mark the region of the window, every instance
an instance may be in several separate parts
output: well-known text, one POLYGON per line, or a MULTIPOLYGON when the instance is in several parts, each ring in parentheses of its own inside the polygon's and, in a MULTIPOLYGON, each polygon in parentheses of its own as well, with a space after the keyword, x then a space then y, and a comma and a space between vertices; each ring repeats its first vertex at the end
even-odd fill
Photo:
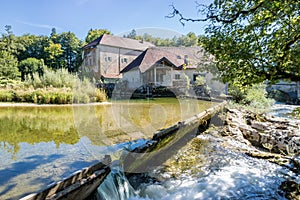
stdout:
POLYGON ((176 80, 180 79, 180 74, 175 74, 175 78, 176 80))
POLYGON ((111 62, 112 61, 112 57, 108 56, 107 56, 104 58, 106 62, 111 62))
POLYGON ((126 58, 122 58, 121 61, 123 63, 127 63, 128 61, 128 59, 126 58))

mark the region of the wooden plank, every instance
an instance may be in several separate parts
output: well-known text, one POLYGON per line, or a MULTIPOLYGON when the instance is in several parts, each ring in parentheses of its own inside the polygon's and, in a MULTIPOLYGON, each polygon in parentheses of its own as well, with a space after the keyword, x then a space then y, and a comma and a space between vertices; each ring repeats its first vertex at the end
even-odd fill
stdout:
POLYGON ((92 167, 85 168, 62 181, 56 183, 44 190, 40 192, 35 194, 31 194, 24 197, 20 200, 66 200, 80 199, 84 199, 91 195, 99 186, 110 172, 111 157, 107 154, 101 161, 91 166, 92 167))

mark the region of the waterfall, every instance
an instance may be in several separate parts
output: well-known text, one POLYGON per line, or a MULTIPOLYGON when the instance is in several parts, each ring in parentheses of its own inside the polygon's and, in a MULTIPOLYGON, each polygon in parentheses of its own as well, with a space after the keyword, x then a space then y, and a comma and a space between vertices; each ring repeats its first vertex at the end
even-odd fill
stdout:
POLYGON ((105 181, 102 183, 98 189, 97 200, 126 200, 132 197, 136 196, 134 189, 130 184, 125 175, 122 168, 119 166, 113 166, 112 169, 111 173, 107 176, 105 181))

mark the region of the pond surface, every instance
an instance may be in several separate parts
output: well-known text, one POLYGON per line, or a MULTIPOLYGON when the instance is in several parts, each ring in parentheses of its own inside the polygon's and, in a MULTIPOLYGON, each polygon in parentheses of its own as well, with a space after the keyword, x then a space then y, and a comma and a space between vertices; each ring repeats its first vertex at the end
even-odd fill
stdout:
POLYGON ((70 176, 74 172, 80 169, 91 165, 99 160, 106 154, 111 154, 115 157, 118 156, 118 152, 132 141, 139 139, 147 139, 151 137, 156 130, 164 128, 186 119, 216 104, 215 103, 203 101, 171 98, 163 98, 161 99, 118 101, 114 101, 108 104, 53 106, 0 106, 0 113, 0 199, 17 199, 27 194, 41 190, 54 182, 70 176))

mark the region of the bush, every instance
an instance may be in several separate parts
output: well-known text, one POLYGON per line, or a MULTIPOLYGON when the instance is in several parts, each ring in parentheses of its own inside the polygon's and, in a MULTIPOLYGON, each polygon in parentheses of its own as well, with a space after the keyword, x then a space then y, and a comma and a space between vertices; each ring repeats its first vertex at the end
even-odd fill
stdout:
POLYGON ((237 87, 233 86, 234 87, 230 86, 229 93, 232 97, 234 102, 240 104, 240 105, 249 106, 250 108, 257 109, 263 109, 263 110, 267 109, 274 104, 275 101, 273 99, 267 98, 266 86, 263 84, 257 84, 250 87, 244 88, 243 90, 237 87))
POLYGON ((103 90, 101 90, 97 88, 95 90, 95 96, 94 94, 95 98, 95 102, 103 102, 107 100, 107 96, 105 91, 103 90))
POLYGON ((3 102, 8 102, 12 101, 14 97, 14 93, 12 91, 4 89, 0 89, 0 101, 3 102))
POLYGON ((65 104, 78 103, 101 102, 106 101, 107 97, 105 91, 95 87, 95 81, 89 81, 89 79, 85 79, 81 80, 76 75, 68 73, 67 69, 60 69, 55 71, 45 68, 43 77, 38 75, 40 74, 35 73, 27 78, 24 82, 6 79, 0 79, 0 101, 5 102, 24 102, 44 104, 65 104))
POLYGON ((32 77, 27 77, 26 81, 27 85, 31 85, 35 88, 42 88, 49 87, 62 88, 66 87, 67 88, 72 88, 75 82, 79 79, 76 74, 70 74, 67 69, 59 69, 55 71, 47 68, 45 67, 43 71, 44 71, 43 76, 41 76, 37 73, 34 73, 32 77))
POLYGON ((257 85, 253 85, 250 89, 248 89, 244 100, 244 104, 249 105, 252 107, 259 108, 264 109, 262 108, 267 108, 274 104, 276 102, 272 99, 267 98, 266 86, 263 84, 255 84, 257 85))

